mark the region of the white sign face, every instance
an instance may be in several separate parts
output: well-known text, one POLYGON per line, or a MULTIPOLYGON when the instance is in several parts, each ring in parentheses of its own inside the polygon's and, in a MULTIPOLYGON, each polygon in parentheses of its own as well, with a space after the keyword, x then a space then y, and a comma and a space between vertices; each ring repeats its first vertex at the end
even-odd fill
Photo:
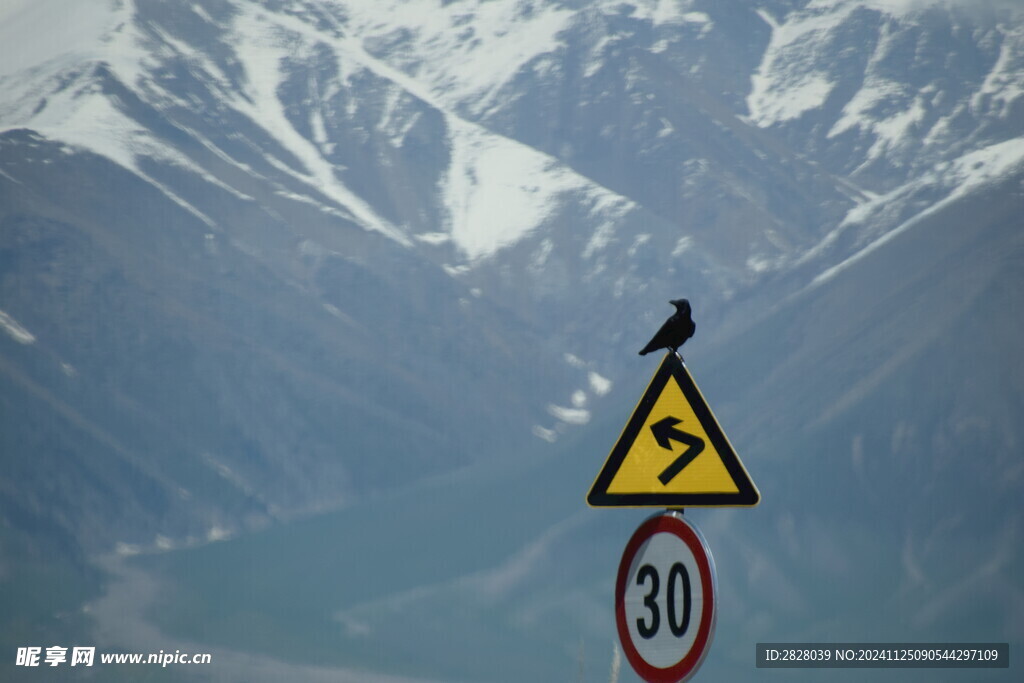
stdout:
POLYGON ((616 620, 623 649, 638 675, 653 683, 676 683, 690 677, 700 665, 710 645, 715 619, 715 574, 712 560, 698 531, 674 512, 649 518, 635 533, 626 548, 620 566, 616 590, 616 620))
POLYGON ((696 561, 684 542, 674 534, 662 532, 651 536, 640 548, 630 567, 624 599, 627 625, 633 643, 645 661, 656 668, 667 668, 679 662, 693 646, 698 625, 692 614, 701 614, 703 609, 703 587, 696 561))

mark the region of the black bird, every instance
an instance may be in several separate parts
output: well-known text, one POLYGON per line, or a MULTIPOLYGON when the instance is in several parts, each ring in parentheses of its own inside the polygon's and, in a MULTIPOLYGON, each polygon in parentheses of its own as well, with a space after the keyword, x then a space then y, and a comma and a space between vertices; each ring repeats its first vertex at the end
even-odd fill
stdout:
POLYGON ((695 324, 691 317, 691 308, 688 299, 679 299, 668 302, 676 307, 676 311, 662 326, 647 345, 638 354, 643 355, 662 348, 669 349, 673 352, 677 352, 678 347, 682 346, 686 340, 693 336, 695 329, 695 324))

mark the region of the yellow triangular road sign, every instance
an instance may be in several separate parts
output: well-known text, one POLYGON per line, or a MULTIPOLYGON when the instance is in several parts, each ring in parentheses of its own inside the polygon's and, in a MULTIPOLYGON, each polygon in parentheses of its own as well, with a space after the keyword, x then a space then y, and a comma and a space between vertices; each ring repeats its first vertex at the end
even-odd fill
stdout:
POLYGON ((670 507, 753 506, 759 503, 760 495, 678 354, 669 352, 665 357, 629 420, 587 496, 588 504, 595 507, 670 507))

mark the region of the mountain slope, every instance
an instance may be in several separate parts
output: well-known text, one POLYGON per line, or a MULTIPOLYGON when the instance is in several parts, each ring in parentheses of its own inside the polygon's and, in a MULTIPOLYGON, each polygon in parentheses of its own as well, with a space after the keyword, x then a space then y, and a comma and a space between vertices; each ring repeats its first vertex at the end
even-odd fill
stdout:
MULTIPOLYGON (((1024 242, 1010 219, 1023 209, 1021 197, 995 185, 978 197, 961 200, 869 251, 837 273, 800 293, 754 327, 715 346, 694 347, 688 363, 763 495, 762 505, 752 510, 687 510, 708 538, 718 569, 721 606, 715 640, 703 676, 744 680, 765 676, 750 664, 756 641, 1011 641, 1016 648, 1024 635, 1020 614, 1020 496, 1024 481, 1017 457, 1024 404, 1022 366, 1013 359, 1021 331, 1020 266, 1024 242), (960 228, 965 216, 975 220, 969 235, 960 228)), ((617 557, 643 511, 586 511, 580 502, 654 365, 637 360, 633 379, 595 423, 554 457, 520 459, 400 493, 393 498, 244 539, 141 561, 176 586, 159 604, 160 621, 171 635, 290 659, 451 680, 561 679, 583 666, 591 677, 611 666, 614 633, 611 597, 617 557), (258 628, 242 627, 242 616, 254 609, 270 617, 258 628)), ((872 674, 891 680, 932 680, 932 671, 880 670, 872 674)))
MULTIPOLYGON (((636 380, 635 353, 681 294, 693 300, 698 329, 686 357, 705 358, 712 384, 750 442, 798 435, 803 453, 911 444, 925 471, 934 441, 941 463, 970 435, 1002 455, 1018 438, 1002 407, 978 415, 949 396, 1017 400, 1020 384, 1007 347, 1015 337, 1014 288, 1024 130, 1021 13, 1012 6, 938 2, 822 1, 385 2, 200 0, 184 5, 149 0, 36 3, 19 0, 0 8, 0 458, 0 519, 25 548, 60 548, 69 555, 201 544, 316 512, 364 503, 427 480, 589 438, 621 387, 636 380), (988 330, 963 362, 980 364, 977 386, 928 368, 924 358, 952 354, 947 343, 972 328, 988 330), (912 408, 919 417, 894 426, 888 416, 912 408), (925 395, 920 408, 895 387, 925 395), (856 425, 881 420, 871 438, 856 425)), ((734 552, 770 565, 782 561, 760 546, 734 552)), ((538 521, 518 536, 524 547, 550 529, 538 521)), ((790 444, 773 441, 770 460, 781 467, 790 444)), ((981 469, 987 483, 996 471, 1015 472, 1003 459, 981 469)), ((908 558, 932 537, 914 527, 908 558)), ((832 460, 815 477, 835 476, 832 460)))
POLYGON ((204 538, 216 528, 233 528, 252 514, 259 518, 342 503, 358 494, 489 456, 496 436, 513 430, 528 439, 532 409, 520 402, 524 386, 532 388, 559 374, 536 357, 534 374, 507 377, 501 368, 517 349, 535 345, 533 332, 513 319, 473 307, 469 293, 441 271, 406 251, 381 254, 367 260, 394 264, 380 272, 354 254, 311 253, 309 274, 286 279, 131 175, 100 158, 79 154, 69 158, 56 146, 29 133, 7 133, 4 147, 33 149, 34 163, 18 167, 19 183, 3 186, 5 311, 33 336, 27 345, 5 334, 2 340, 10 395, 32 398, 25 421, 6 411, 5 452, 22 483, 37 482, 9 492, 18 507, 63 520, 89 544, 110 539, 109 518, 134 498, 139 509, 115 531, 126 541, 143 540, 157 519, 163 536, 204 538), (57 208, 32 190, 38 174, 71 187, 57 208), (92 201, 93 178, 124 188, 115 207, 92 201), (84 472, 66 471, 67 487, 55 507, 44 481, 73 464, 84 472), (506 390, 483 405, 475 398, 500 383, 506 390), (459 358, 456 367, 438 362, 445 358, 459 358), (57 444, 33 443, 44 434, 57 444), (33 459, 12 458, 17 453, 36 453, 33 459), (75 484, 94 481, 76 494, 75 484))

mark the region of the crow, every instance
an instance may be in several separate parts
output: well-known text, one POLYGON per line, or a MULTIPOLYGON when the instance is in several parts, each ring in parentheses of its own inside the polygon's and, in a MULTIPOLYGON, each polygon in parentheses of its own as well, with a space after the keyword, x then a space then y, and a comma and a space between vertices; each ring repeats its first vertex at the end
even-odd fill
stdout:
POLYGON ((669 317, 647 345, 638 354, 643 355, 662 348, 669 349, 673 352, 677 352, 678 347, 682 346, 686 340, 693 336, 696 327, 691 317, 691 308, 688 299, 679 299, 668 302, 676 307, 676 313, 669 317))

